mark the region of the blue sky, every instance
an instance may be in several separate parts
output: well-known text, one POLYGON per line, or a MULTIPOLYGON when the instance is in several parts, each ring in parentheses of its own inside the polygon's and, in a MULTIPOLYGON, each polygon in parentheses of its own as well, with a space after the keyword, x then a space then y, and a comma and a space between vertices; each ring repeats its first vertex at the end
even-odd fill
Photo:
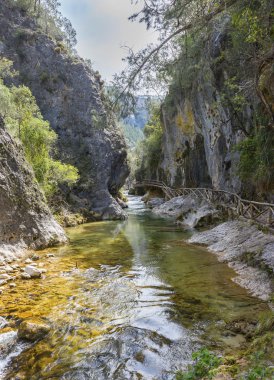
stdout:
POLYGON ((133 23, 128 21, 128 17, 141 7, 141 0, 137 5, 131 3, 131 0, 61 0, 61 8, 63 15, 70 19, 77 32, 77 36, 78 42, 77 49, 80 55, 84 58, 89 58, 92 62, 95 69, 99 70, 104 80, 111 81, 113 73, 121 71, 125 64, 121 61, 127 52, 120 47, 125 45, 137 50, 143 47, 149 42, 156 42, 156 33, 146 30, 145 26, 136 22, 133 23))

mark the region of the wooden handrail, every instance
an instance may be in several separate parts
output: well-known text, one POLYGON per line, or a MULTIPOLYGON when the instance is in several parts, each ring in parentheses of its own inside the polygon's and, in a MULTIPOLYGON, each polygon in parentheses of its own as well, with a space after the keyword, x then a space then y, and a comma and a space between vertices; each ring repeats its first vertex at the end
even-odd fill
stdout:
POLYGON ((184 187, 180 188, 174 188, 169 186, 162 181, 152 180, 144 180, 141 182, 136 182, 135 187, 154 187, 161 188, 167 198, 171 199, 177 196, 185 195, 186 193, 193 194, 198 197, 201 197, 214 204, 222 202, 222 206, 235 210, 238 215, 258 222, 262 224, 270 226, 274 225, 274 204, 247 200, 241 198, 238 194, 223 190, 215 190, 211 188, 188 188, 184 187), (224 196, 230 196, 229 200, 224 196))

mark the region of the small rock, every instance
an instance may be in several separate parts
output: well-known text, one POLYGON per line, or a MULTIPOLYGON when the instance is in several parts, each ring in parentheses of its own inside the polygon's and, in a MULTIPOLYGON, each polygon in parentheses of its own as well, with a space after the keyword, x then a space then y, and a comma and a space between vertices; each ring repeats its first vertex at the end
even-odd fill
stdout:
POLYGON ((31 258, 32 261, 38 261, 40 258, 40 256, 36 254, 34 254, 31 258))
POLYGON ((42 338, 48 334, 50 330, 50 326, 43 322, 44 321, 34 320, 24 320, 20 325, 18 331, 18 336, 20 339, 24 339, 32 342, 42 338))
POLYGON ((4 280, 8 281, 12 280, 12 277, 5 273, 1 274, 0 275, 0 280, 4 280))
POLYGON ((3 328, 7 326, 8 324, 7 320, 5 318, 1 317, 0 318, 0 328, 3 328))
POLYGON ((15 283, 11 283, 9 284, 10 288, 15 288, 16 286, 16 284, 15 283))
POLYGON ((2 286, 8 283, 7 282, 6 280, 5 280, 0 280, 0 286, 2 286))
POLYGON ((31 276, 31 278, 40 278, 42 274, 41 270, 40 270, 34 266, 30 265, 25 267, 25 272, 31 276))
POLYGON ((32 260, 28 258, 28 259, 25 260, 26 265, 27 264, 31 264, 32 262, 32 260))
POLYGON ((9 265, 7 265, 4 267, 5 271, 5 272, 9 273, 14 271, 14 269, 9 265))
POLYGON ((51 258, 56 256, 52 253, 50 253, 46 255, 47 258, 51 258))
POLYGON ((45 269, 40 269, 41 274, 42 273, 46 273, 48 271, 45 269))
POLYGON ((11 352, 12 352, 17 342, 17 335, 16 331, 10 331, 0 335, 0 353, 1 357, 5 357, 11 352))
POLYGON ((27 279, 31 279, 31 277, 28 273, 24 272, 21 274, 21 278, 27 280, 27 279))

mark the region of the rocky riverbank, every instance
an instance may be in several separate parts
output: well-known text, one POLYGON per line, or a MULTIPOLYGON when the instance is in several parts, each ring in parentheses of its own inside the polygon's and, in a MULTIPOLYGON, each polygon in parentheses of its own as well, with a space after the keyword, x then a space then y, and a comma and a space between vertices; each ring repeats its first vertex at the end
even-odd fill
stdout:
POLYGON ((34 178, 34 174, 24 156, 22 147, 14 141, 6 131, 2 120, 0 120, 0 203, 1 207, 0 230, 0 265, 5 263, 8 264, 25 253, 28 249, 42 249, 46 247, 66 243, 67 239, 64 231, 53 217, 43 194, 34 178))
POLYGON ((162 198, 153 198, 147 201, 148 207, 152 208, 152 212, 158 215, 171 218, 184 228, 193 229, 194 233, 188 242, 192 244, 206 245, 210 251, 216 254, 219 260, 226 263, 235 270, 237 274, 233 280, 241 286, 249 290, 254 295, 263 300, 270 300, 273 292, 274 250, 274 235, 270 232, 260 230, 257 225, 247 220, 227 220, 227 215, 216 209, 206 201, 191 196, 183 197, 177 197, 165 202, 162 198), (199 231, 202 228, 207 230, 199 231))

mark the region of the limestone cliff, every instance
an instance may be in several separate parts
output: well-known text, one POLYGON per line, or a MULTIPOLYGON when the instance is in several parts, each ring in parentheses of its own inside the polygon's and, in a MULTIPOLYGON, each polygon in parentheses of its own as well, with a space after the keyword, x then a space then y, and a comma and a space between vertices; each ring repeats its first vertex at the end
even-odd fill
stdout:
POLYGON ((43 248, 61 243, 65 243, 67 240, 63 230, 54 219, 47 205, 44 197, 35 181, 33 173, 25 160, 22 148, 14 142, 10 135, 5 130, 2 120, 0 120, 0 203, 1 207, 0 230, 0 261, 6 258, 11 259, 21 253, 25 249, 36 249, 43 248))
MULTIPOLYGON (((214 24, 199 51, 201 57, 190 70, 190 74, 185 74, 183 69, 184 61, 181 61, 182 76, 186 77, 192 83, 186 89, 177 82, 170 90, 162 107, 163 134, 161 159, 154 176, 174 186, 199 187, 206 186, 241 193, 246 190, 238 175, 239 153, 236 148, 238 143, 251 135, 256 125, 261 125, 254 121, 256 115, 260 112, 264 115, 266 103, 273 104, 274 95, 273 88, 273 72, 274 56, 273 51, 268 53, 268 58, 264 58, 264 63, 258 71, 258 66, 252 65, 244 57, 240 57, 241 66, 232 67, 228 57, 233 55, 231 39, 229 32, 230 24, 230 19, 227 15, 214 24), (232 103, 239 100, 236 93, 227 95, 229 84, 233 91, 235 86, 233 81, 237 72, 244 71, 246 66, 246 87, 240 107, 232 103), (254 82, 252 75, 256 76, 260 87, 260 94, 254 82)), ((267 194, 267 199, 271 202, 271 195, 267 194)), ((239 56, 243 53, 238 51, 239 56)), ((254 193, 248 196, 255 196, 254 193)))
POLYGON ((15 69, 19 71, 20 82, 30 87, 36 99, 44 118, 50 122, 52 127, 58 135, 58 159, 78 167, 80 175, 80 180, 73 190, 63 189, 66 196, 66 200, 72 211, 81 212, 89 219, 124 218, 124 213, 114 198, 124 183, 128 173, 125 144, 105 103, 100 79, 85 61, 78 57, 69 53, 62 45, 55 42, 36 25, 35 20, 28 17, 24 12, 7 0, 2 0, 0 10, 0 52, 14 62, 15 69))

